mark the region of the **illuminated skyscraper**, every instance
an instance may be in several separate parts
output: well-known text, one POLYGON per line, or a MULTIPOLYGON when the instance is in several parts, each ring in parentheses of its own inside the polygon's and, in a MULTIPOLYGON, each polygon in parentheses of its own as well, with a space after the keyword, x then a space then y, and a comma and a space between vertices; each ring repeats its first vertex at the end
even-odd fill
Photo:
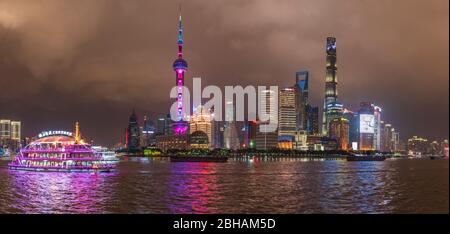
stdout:
POLYGON ((336 47, 336 39, 333 37, 327 37, 326 50, 327 55, 326 58, 326 78, 325 91, 324 108, 323 113, 322 134, 327 135, 328 128, 328 124, 331 119, 328 115, 329 114, 328 109, 329 106, 334 103, 337 103, 338 94, 337 89, 337 68, 336 64, 337 60, 336 47))
POLYGON ((359 116, 360 128, 359 127, 360 136, 360 140, 359 149, 362 150, 373 150, 375 149, 374 144, 374 135, 375 129, 374 131, 375 126, 374 107, 370 102, 362 102, 361 101, 359 113, 358 111, 359 116))
POLYGON ((336 118, 332 120, 331 120, 329 124, 329 134, 330 138, 335 139, 337 142, 339 151, 340 150, 348 150, 349 146, 349 122, 347 119, 343 118, 336 118))
POLYGON ((296 130, 306 130, 307 126, 307 108, 309 96, 309 90, 308 86, 309 78, 309 72, 307 71, 299 71, 297 72, 296 73, 296 83, 294 87, 295 89, 295 100, 296 122, 297 122, 296 126, 296 130))
POLYGON ((296 96, 294 88, 282 88, 279 93, 279 114, 278 118, 279 130, 278 132, 279 136, 285 135, 294 136, 296 132, 297 126, 296 106, 295 105, 296 103, 295 98, 296 96))
POLYGON ((349 122, 349 146, 351 146, 354 150, 358 149, 359 139, 359 115, 356 113, 350 110, 344 108, 343 113, 343 118, 347 119, 349 122))
POLYGON ((276 105, 278 105, 277 101, 278 97, 276 93, 272 90, 263 90, 261 94, 261 100, 259 100, 259 104, 260 112, 261 116, 259 116, 260 121, 260 125, 258 127, 255 139, 256 149, 260 149, 265 150, 272 148, 278 148, 278 128, 273 130, 271 125, 269 128, 272 120, 278 121, 278 113, 276 105))
POLYGON ((129 122, 128 127, 126 133, 127 150, 138 150, 140 147, 140 128, 138 123, 137 116, 134 109, 130 117, 129 118, 129 122))
POLYGON ((225 116, 224 133, 223 131, 224 137, 224 147, 228 149, 239 149, 240 145, 239 138, 237 131, 235 119, 235 112, 234 103, 232 102, 227 102, 225 106, 225 116))
POLYGON ((187 130, 188 126, 187 122, 183 120, 184 116, 183 101, 184 103, 183 94, 183 90, 185 73, 188 67, 187 62, 183 58, 183 33, 182 22, 181 11, 179 18, 178 35, 178 57, 173 64, 173 68, 176 74, 177 98, 177 121, 172 123, 173 131, 175 135, 185 135, 187 130))
POLYGON ((382 136, 381 127, 381 114, 382 110, 380 107, 373 105, 374 111, 374 149, 377 150, 381 150, 381 134, 382 136))
POLYGON ((315 107, 313 106, 308 105, 306 106, 307 118, 307 128, 306 128, 308 136, 309 135, 318 135, 319 133, 319 109, 316 105, 315 107))
POLYGON ((21 138, 21 122, 19 121, 15 121, 11 120, 1 119, 0 122, 0 147, 4 148, 8 148, 12 150, 16 150, 20 148, 21 138))
POLYGON ((381 139, 381 151, 386 152, 391 152, 392 150, 392 145, 391 143, 393 138, 392 133, 393 129, 391 124, 385 123, 383 122, 381 126, 381 130, 382 134, 381 139))

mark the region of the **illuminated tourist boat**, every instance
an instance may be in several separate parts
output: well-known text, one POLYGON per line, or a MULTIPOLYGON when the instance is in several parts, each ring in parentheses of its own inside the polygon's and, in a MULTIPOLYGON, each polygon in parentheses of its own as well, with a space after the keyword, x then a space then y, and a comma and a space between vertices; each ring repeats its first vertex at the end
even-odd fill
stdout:
POLYGON ((113 164, 105 163, 102 159, 101 155, 97 154, 91 147, 91 145, 84 142, 81 138, 79 132, 79 126, 77 122, 75 128, 75 133, 64 131, 51 131, 40 133, 35 141, 24 147, 11 163, 9 164, 9 168, 15 170, 46 171, 64 171, 68 172, 75 171, 109 171, 114 168, 113 164))

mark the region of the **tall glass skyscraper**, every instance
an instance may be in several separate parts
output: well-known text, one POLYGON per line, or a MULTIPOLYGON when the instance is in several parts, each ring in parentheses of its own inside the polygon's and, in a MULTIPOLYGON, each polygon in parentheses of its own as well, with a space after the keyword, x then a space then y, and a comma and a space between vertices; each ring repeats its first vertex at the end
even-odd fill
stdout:
POLYGON ((279 136, 287 135, 291 136, 295 136, 296 131, 297 127, 296 108, 295 104, 296 104, 295 98, 296 96, 295 92, 293 88, 282 88, 279 93, 279 117, 278 115, 279 133, 278 131, 279 136))
POLYGON ((328 107, 334 103, 337 103, 338 94, 337 89, 337 68, 336 64, 337 60, 336 45, 336 38, 332 37, 328 37, 326 45, 326 76, 325 91, 324 108, 323 112, 322 133, 324 135, 328 135, 328 127, 329 123, 332 118, 328 118, 328 107))
POLYGON ((138 150, 140 147, 140 128, 138 123, 137 114, 136 116, 135 111, 133 108, 133 112, 129 118, 128 129, 127 127, 126 137, 127 149, 130 150, 138 150))
POLYGON ((296 78, 295 91, 296 101, 295 99, 296 104, 295 109, 296 107, 296 121, 297 123, 296 130, 306 130, 307 126, 307 107, 309 100, 309 87, 308 89, 309 83, 308 85, 309 79, 309 72, 305 70, 301 71, 296 72, 296 78))

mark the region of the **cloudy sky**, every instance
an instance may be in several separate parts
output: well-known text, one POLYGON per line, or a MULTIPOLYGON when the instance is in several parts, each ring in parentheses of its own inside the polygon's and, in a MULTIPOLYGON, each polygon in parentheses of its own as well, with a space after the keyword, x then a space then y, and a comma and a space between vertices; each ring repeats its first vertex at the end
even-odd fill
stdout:
MULTIPOLYGON (((439 140, 448 138, 449 102, 449 16, 447 0, 226 0, 183 0, 182 5, 185 39, 185 57, 189 64, 188 87, 192 77, 202 77, 203 85, 293 85, 295 70, 306 69, 310 71, 310 93, 312 104, 322 106, 324 93, 325 59, 325 41, 327 36, 336 36, 338 48, 338 82, 339 100, 348 107, 356 109, 360 101, 372 101, 383 108, 383 119, 397 127, 403 139, 415 134, 439 140)), ((56 129, 71 130, 75 121, 80 121, 83 134, 101 144, 111 145, 123 140, 123 133, 131 111, 134 107, 141 118, 146 113, 153 118, 168 111, 172 101, 169 97, 169 90, 176 81, 171 67, 176 55, 178 8, 179 1, 165 0, 0 0, 0 118, 22 120, 24 136, 32 136, 43 130, 56 129)))

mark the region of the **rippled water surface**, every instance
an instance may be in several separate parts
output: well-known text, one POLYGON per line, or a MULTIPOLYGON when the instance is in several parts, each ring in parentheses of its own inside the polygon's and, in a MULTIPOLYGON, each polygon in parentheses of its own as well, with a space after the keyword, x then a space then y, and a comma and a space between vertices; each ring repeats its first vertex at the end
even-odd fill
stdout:
POLYGON ((449 160, 387 160, 383 162, 309 161, 294 159, 265 160, 261 159, 252 161, 232 159, 227 163, 172 163, 164 159, 126 159, 118 164, 116 170, 111 173, 70 173, 9 171, 6 161, 0 161, 0 213, 449 213, 449 160))

